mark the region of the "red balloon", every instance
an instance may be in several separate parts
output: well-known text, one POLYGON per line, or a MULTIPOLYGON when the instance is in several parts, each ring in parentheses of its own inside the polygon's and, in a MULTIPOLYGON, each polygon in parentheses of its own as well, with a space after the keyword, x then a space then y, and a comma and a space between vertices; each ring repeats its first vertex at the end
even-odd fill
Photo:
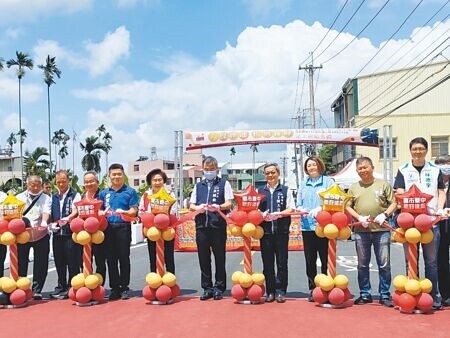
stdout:
POLYGON ((12 305, 20 305, 26 302, 26 293, 25 291, 20 289, 15 289, 10 295, 10 301, 12 305))
POLYGON ((0 234, 2 234, 7 231, 8 231, 8 221, 6 220, 0 220, 0 234))
POLYGON ((28 290, 25 290, 26 295, 26 299, 29 300, 31 300, 33 295, 33 293, 31 289, 26 289, 28 290))
POLYGON ((425 232, 431 229, 432 227, 432 217, 426 214, 419 214, 414 220, 414 224, 417 229, 421 232, 425 232))
POLYGON ((84 229, 84 220, 78 217, 76 218, 74 218, 70 223, 70 228, 72 232, 77 233, 84 229))
POLYGON ((432 308, 433 303, 433 299, 431 295, 423 292, 417 296, 417 307, 418 309, 423 311, 426 312, 430 311, 432 308))
POLYGON ((247 296, 249 300, 254 302, 259 301, 260 301, 263 294, 263 290, 260 285, 254 284, 247 290, 247 296))
POLYGON ((103 286, 99 285, 93 290, 92 291, 92 297, 94 300, 99 302, 104 300, 105 294, 105 290, 103 286))
POLYGON ((178 297, 180 294, 180 288, 178 284, 175 284, 175 285, 171 287, 171 291, 173 296, 173 298, 178 297))
POLYGON ((412 312, 416 306, 416 301, 415 297, 405 292, 406 293, 401 294, 398 300, 399 307, 400 307, 402 311, 408 312, 412 312))
POLYGON ((164 214, 156 214, 154 218, 154 224, 158 229, 162 230, 166 230, 170 223, 170 219, 168 215, 164 214))
POLYGON ((397 219, 398 226, 406 230, 407 229, 411 228, 414 224, 414 217, 412 214, 405 212, 401 212, 403 213, 400 213, 397 219))
POLYGON ((328 301, 328 293, 329 292, 325 291, 319 287, 315 287, 312 293, 312 294, 314 301, 320 304, 322 304, 328 301))
POLYGON ((99 230, 103 231, 104 232, 107 228, 108 224, 107 220, 105 216, 99 216, 99 230))
POLYGON ((319 212, 316 217, 317 222, 322 226, 332 223, 332 217, 330 213, 322 210, 322 211, 319 212))
POLYGON ((248 220, 249 222, 255 224, 253 225, 258 225, 262 223, 263 219, 263 218, 262 214, 260 210, 252 210, 247 214, 248 220))
POLYGON ((78 289, 76 293, 76 301, 80 303, 88 303, 92 298, 92 293, 90 289, 86 287, 82 287, 78 289))
POLYGON ((21 218, 17 218, 9 221, 8 226, 9 231, 14 234, 17 235, 25 231, 25 223, 21 218))
POLYGON ((144 227, 149 228, 154 225, 154 220, 155 216, 153 213, 145 212, 140 216, 141 220, 142 223, 144 227))
POLYGON ((167 302, 171 297, 172 299, 172 292, 170 287, 166 285, 161 285, 156 291, 156 299, 157 299, 162 302, 167 302))
POLYGON ((71 299, 71 300, 76 302, 77 301, 76 294, 77 289, 76 291, 72 286, 69 290, 68 295, 69 299, 71 299))
POLYGON ((154 301, 156 298, 156 290, 151 288, 147 285, 143 288, 142 294, 143 293, 144 298, 149 301, 154 301))
POLYGON ((230 217, 234 223, 238 226, 242 226, 246 223, 248 222, 248 216, 246 212, 244 211, 238 210, 234 210, 230 215, 230 217))
POLYGON ((178 223, 178 219, 176 215, 175 214, 171 214, 169 215, 170 223, 169 225, 172 226, 176 225, 178 223))
POLYGON ((345 294, 343 290, 339 288, 335 287, 329 292, 328 297, 330 303, 334 305, 338 305, 342 304, 345 300, 345 294))
POLYGON ((339 228, 337 229, 341 229, 347 226, 348 224, 348 220, 347 215, 343 212, 336 212, 332 214, 332 222, 330 222, 334 224, 339 228))
POLYGON ((352 295, 349 289, 347 288, 346 288, 342 291, 344 291, 344 302, 352 298, 352 295))
POLYGON ((88 217, 84 222, 84 228, 88 233, 92 234, 99 230, 100 224, 99 220, 95 217, 88 217))
POLYGON ((397 290, 392 294, 392 300, 395 306, 399 306, 399 300, 400 296, 405 292, 397 290))
POLYGON ((231 290, 231 294, 233 298, 237 301, 241 301, 245 299, 246 295, 246 290, 239 284, 234 284, 231 290))

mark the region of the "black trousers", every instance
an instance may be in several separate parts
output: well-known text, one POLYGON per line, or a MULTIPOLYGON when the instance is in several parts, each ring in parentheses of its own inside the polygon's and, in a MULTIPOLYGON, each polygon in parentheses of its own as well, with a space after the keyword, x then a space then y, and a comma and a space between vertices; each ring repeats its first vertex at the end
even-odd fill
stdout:
POLYGON ((0 244, 0 277, 3 277, 4 275, 4 264, 6 257, 7 251, 7 247, 4 245, 0 244))
POLYGON ((317 257, 319 253, 321 264, 321 273, 327 274, 328 245, 328 238, 321 238, 316 235, 314 231, 302 231, 303 244, 304 248, 304 252, 306 267, 306 272, 308 280, 308 284, 309 290, 313 290, 315 287, 314 279, 317 274, 317 257))
MULTIPOLYGON (((175 274, 174 250, 174 240, 169 241, 164 241, 164 258, 166 270, 167 271, 175 274)), ((147 239, 147 245, 150 263, 150 272, 156 272, 156 242, 147 239)))
POLYGON ((58 287, 63 290, 67 290, 70 284, 71 279, 76 275, 81 272, 82 260, 82 246, 74 242, 70 236, 53 235, 53 252, 55 265, 58 277, 58 287), (67 277, 67 271, 68 273, 68 280, 67 277))
POLYGON ((448 220, 440 221, 440 241, 438 251, 438 283, 439 291, 443 300, 450 299, 450 278, 449 257, 450 235, 448 220))
POLYGON ((104 243, 106 247, 110 288, 113 290, 124 291, 129 289, 131 267, 130 260, 131 229, 130 223, 116 223, 112 224, 109 224, 105 232, 105 241, 104 243))
POLYGON ((26 277, 28 272, 29 254, 31 248, 33 248, 34 253, 33 266, 33 278, 32 289, 33 293, 41 293, 43 289, 47 275, 48 271, 48 259, 50 248, 50 237, 48 234, 40 240, 33 242, 29 242, 25 244, 18 244, 18 268, 19 276, 26 277))
POLYGON ((266 281, 266 294, 278 292, 286 293, 288 282, 288 251, 289 233, 277 233, 275 234, 264 234, 260 241, 262 262, 263 262, 263 271, 266 281), (275 260, 276 262, 276 273, 275 270, 275 260))
POLYGON ((205 290, 211 290, 224 292, 226 288, 226 270, 225 266, 226 256, 226 227, 218 229, 214 228, 204 228, 196 229, 196 239, 197 249, 201 274, 201 287, 205 290), (214 286, 212 281, 211 252, 213 253, 215 262, 215 281, 214 286))
POLYGON ((100 243, 102 244, 93 244, 92 247, 92 252, 94 260, 95 260, 96 272, 101 274, 103 278, 103 284, 101 285, 104 285, 106 278, 106 262, 107 252, 105 243, 100 243))

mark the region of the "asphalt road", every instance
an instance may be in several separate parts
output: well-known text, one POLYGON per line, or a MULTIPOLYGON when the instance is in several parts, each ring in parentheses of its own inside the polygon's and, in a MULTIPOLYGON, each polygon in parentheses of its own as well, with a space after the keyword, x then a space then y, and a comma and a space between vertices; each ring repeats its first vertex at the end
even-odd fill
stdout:
MULTIPOLYGON (((200 285, 200 271, 196 252, 176 252, 175 257, 177 281, 181 288, 181 294, 187 296, 199 296, 202 292, 200 285)), ((337 241, 337 273, 345 274, 350 280, 349 288, 354 295, 359 295, 357 279, 357 263, 355 251, 355 245, 353 241, 337 241)), ((289 283, 287 296, 298 298, 308 296, 308 291, 303 251, 289 251, 289 283)), ((145 283, 145 277, 149 270, 149 263, 146 243, 141 243, 131 247, 131 280, 130 287, 132 296, 141 296, 141 291, 145 283)), ((227 291, 224 296, 230 295, 229 291, 231 287, 231 276, 233 272, 239 270, 243 271, 243 252, 228 252, 226 264, 227 270, 227 291)), ((392 277, 405 273, 405 265, 403 249, 400 244, 391 244, 391 259, 392 277)), ((57 285, 57 275, 52 260, 49 266, 49 272, 43 292, 45 298, 48 294, 57 285)), ((378 275, 376 262, 372 253, 371 268, 372 293, 375 297, 378 293, 378 275)), ((253 254, 253 271, 262 272, 262 265, 260 253, 256 250, 253 254)), ((32 263, 29 263, 29 278, 32 272, 32 263)), ((109 288, 108 280, 105 287, 109 288)), ((7 269, 5 275, 10 274, 7 269)), ((421 267, 424 265, 421 260, 421 267)))

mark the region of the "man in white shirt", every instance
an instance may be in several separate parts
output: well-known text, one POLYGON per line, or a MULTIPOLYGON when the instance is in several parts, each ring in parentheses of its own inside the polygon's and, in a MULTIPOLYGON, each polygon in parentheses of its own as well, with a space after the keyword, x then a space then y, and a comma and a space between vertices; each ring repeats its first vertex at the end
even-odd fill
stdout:
POLYGON ((37 300, 42 300, 42 291, 47 275, 48 268, 49 244, 50 237, 47 228, 47 223, 49 219, 51 211, 51 200, 49 196, 43 193, 42 188, 42 178, 36 175, 32 175, 27 178, 27 190, 17 195, 16 198, 26 203, 23 212, 23 218, 25 219, 27 226, 32 228, 30 232, 31 236, 30 241, 25 244, 18 244, 19 276, 27 277, 30 248, 33 248, 34 255, 33 272, 33 282, 32 286, 33 298, 37 300))

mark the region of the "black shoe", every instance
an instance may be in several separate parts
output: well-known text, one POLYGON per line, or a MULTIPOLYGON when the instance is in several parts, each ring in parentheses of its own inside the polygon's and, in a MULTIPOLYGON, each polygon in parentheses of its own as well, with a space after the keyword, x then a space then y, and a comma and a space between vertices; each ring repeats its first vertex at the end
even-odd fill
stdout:
POLYGON ((432 306, 433 310, 441 310, 442 306, 440 302, 433 302, 433 305, 432 306))
POLYGON ((111 290, 111 292, 109 296, 109 300, 112 301, 117 300, 121 298, 121 293, 117 290, 111 290))
POLYGON ((286 301, 285 296, 284 294, 280 293, 278 293, 276 297, 277 304, 278 303, 284 303, 286 301))
POLYGON ((224 297, 223 296, 221 291, 215 291, 214 294, 213 299, 216 300, 220 300, 224 297))
POLYGON ((200 296, 200 300, 206 300, 210 299, 214 297, 214 295, 212 291, 208 290, 209 291, 204 291, 204 293, 200 296))
POLYGON ((442 303, 443 306, 446 307, 450 306, 450 298, 447 298, 443 300, 442 303))
POLYGON ((68 299, 68 292, 67 290, 63 290, 58 293, 54 293, 50 294, 51 297, 55 299, 61 300, 66 299, 68 299))
POLYGON ((308 296, 307 300, 309 301, 307 302, 314 302, 314 299, 312 295, 308 296))
POLYGON ((265 301, 269 303, 276 301, 275 300, 275 295, 274 293, 270 293, 266 296, 265 301))
POLYGON ((123 300, 126 300, 130 298, 129 293, 128 295, 128 290, 125 290, 121 292, 121 297, 119 297, 123 300))
POLYGON ((394 305, 391 299, 387 298, 381 298, 379 301, 380 304, 387 307, 394 307, 394 305))
POLYGON ((39 292, 35 292, 34 294, 33 292, 32 298, 35 300, 42 300, 43 298, 41 293, 39 292))
POLYGON ((369 294, 369 296, 361 296, 354 301, 354 304, 357 305, 361 305, 371 303, 373 302, 372 298, 369 294))
POLYGON ((63 293, 63 289, 60 287, 55 287, 54 291, 49 294, 50 297, 55 299, 59 299, 59 296, 62 291, 63 293))

